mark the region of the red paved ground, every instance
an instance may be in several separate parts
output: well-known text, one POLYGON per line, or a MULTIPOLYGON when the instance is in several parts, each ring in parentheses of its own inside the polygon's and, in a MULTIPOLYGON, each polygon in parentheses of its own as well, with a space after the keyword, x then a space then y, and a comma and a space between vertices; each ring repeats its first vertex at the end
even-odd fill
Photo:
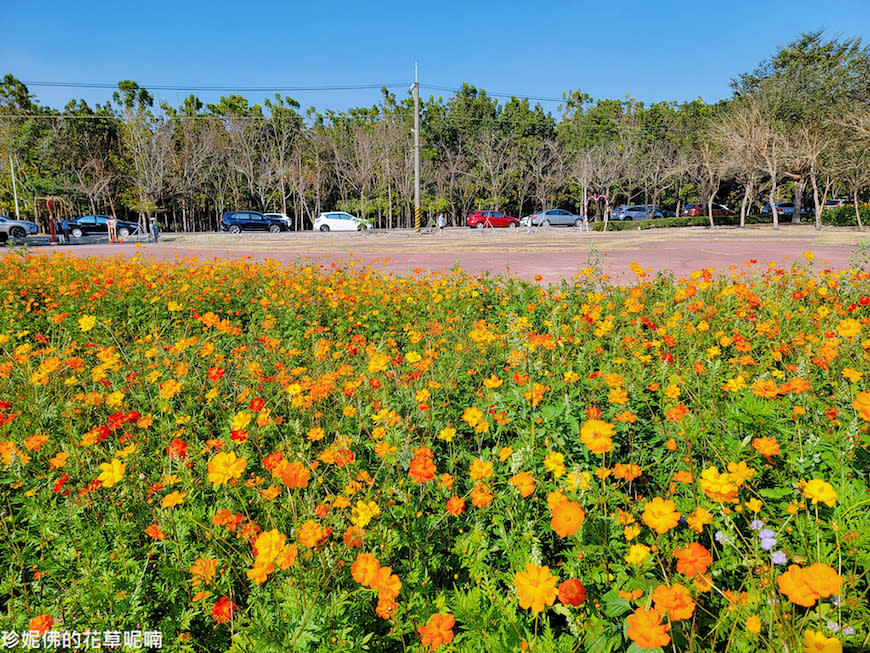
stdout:
POLYGON ((554 229, 526 234, 525 229, 477 232, 465 229, 448 230, 443 236, 396 232, 364 234, 313 234, 247 235, 205 234, 166 238, 159 243, 54 246, 34 249, 46 253, 64 251, 79 256, 133 256, 137 253, 160 260, 172 260, 180 257, 273 259, 284 263, 303 262, 329 263, 354 259, 391 273, 406 275, 419 268, 425 271, 446 270, 457 265, 469 274, 508 273, 530 281, 539 276, 542 283, 557 283, 568 280, 591 261, 598 260, 601 268, 615 279, 635 280, 628 266, 634 261, 653 272, 668 270, 680 277, 700 268, 711 267, 718 272, 727 272, 731 266, 742 267, 745 261, 754 259, 762 267, 770 263, 788 267, 806 251, 814 252, 816 266, 844 269, 861 258, 860 247, 870 245, 870 234, 831 230, 817 232, 809 226, 789 227, 776 231, 769 229, 694 229, 638 231, 611 233, 582 233, 573 229, 554 229))

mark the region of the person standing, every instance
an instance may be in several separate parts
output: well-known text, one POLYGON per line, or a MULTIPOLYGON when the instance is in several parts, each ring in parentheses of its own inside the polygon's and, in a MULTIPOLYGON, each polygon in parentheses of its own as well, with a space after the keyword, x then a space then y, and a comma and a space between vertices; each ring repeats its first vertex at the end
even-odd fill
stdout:
POLYGON ((108 218, 107 222, 109 239, 111 243, 115 243, 117 239, 117 221, 116 217, 114 213, 108 218))
POLYGON ((442 211, 437 217, 438 234, 441 236, 443 232, 446 225, 446 218, 442 211))

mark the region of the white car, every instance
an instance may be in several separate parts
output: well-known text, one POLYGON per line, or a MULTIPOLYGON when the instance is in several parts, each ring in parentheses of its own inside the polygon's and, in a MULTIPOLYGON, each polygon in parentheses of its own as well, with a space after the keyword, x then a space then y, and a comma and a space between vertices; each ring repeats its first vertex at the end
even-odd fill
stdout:
POLYGON ((38 234, 38 227, 35 222, 22 220, 17 220, 4 216, 0 215, 0 242, 4 242, 9 238, 18 240, 26 238, 27 235, 38 234))
POLYGON ((286 214, 282 213, 265 213, 264 215, 265 217, 283 221, 285 223, 287 231, 291 231, 294 229, 293 220, 291 217, 286 214))
POLYGON ((334 231, 364 231, 368 229, 368 224, 359 218, 345 212, 338 211, 321 213, 314 222, 313 227, 315 231, 325 232, 334 231))

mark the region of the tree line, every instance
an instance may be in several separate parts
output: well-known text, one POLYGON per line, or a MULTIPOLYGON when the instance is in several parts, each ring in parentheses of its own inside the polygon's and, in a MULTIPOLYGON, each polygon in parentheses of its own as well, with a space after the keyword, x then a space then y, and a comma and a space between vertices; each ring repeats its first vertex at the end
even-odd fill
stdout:
MULTIPOLYGON (((452 224, 464 224, 464 216, 476 209, 499 209, 518 217, 546 208, 560 207, 583 213, 584 196, 607 196, 610 205, 651 204, 680 210, 687 202, 704 202, 712 226, 714 202, 729 205, 744 218, 782 199, 813 208, 817 228, 825 198, 849 197, 857 208, 870 189, 870 51, 859 38, 829 39, 816 32, 800 36, 750 72, 732 79, 732 97, 710 105, 701 100, 647 104, 631 99, 594 99, 578 89, 565 94, 558 118, 527 99, 514 98, 501 102, 467 83, 448 98, 430 96, 420 104, 423 209, 427 213, 447 212, 452 224)), ((297 100, 277 94, 258 105, 235 93, 208 105, 192 94, 177 107, 156 103, 153 94, 133 81, 121 81, 109 101, 92 107, 80 99, 58 110, 40 105, 24 83, 7 73, 0 84, 0 212, 14 216, 11 165, 14 170, 22 216, 46 215, 43 198, 54 197, 55 212, 70 215, 109 213, 144 223, 155 214, 165 230, 215 230, 224 211, 244 209, 287 213, 299 229, 308 228, 320 211, 342 209, 372 220, 377 228, 411 227, 414 191, 413 100, 384 91, 378 105, 342 111, 302 110, 297 100)), ((602 218, 605 204, 595 200, 587 208, 592 219, 602 218)))

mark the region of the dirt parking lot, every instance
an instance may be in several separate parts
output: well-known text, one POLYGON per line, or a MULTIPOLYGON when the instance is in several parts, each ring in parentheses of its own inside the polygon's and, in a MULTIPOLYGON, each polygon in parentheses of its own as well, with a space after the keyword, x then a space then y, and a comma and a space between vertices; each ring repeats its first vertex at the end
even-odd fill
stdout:
POLYGON ((711 267, 720 273, 754 260, 759 267, 772 263, 785 267, 808 251, 815 253, 815 265, 837 269, 866 265, 870 234, 848 229, 829 228, 818 232, 809 225, 786 225, 775 231, 771 227, 662 229, 603 233, 582 231, 572 228, 536 229, 529 235, 524 228, 493 230, 446 229, 444 234, 419 234, 405 230, 341 234, 301 233, 229 235, 220 233, 166 234, 159 243, 90 244, 52 245, 33 248, 44 253, 67 251, 78 256, 133 256, 138 252, 164 261, 182 257, 271 259, 286 263, 301 262, 327 264, 355 260, 387 272, 403 275, 421 271, 436 271, 459 267, 469 274, 507 274, 548 284, 571 279, 580 269, 595 262, 615 280, 634 280, 628 265, 635 261, 653 274, 667 269, 679 277, 701 268, 711 267))

